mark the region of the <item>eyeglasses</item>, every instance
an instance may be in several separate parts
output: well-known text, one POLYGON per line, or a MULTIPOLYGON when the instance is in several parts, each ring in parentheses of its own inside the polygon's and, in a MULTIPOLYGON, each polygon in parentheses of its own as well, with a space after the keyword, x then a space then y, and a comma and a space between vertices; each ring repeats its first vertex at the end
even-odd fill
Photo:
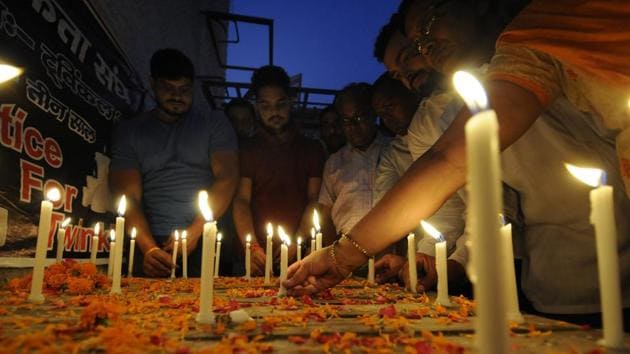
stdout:
POLYGON ((445 14, 437 12, 437 10, 453 0, 442 0, 432 5, 427 8, 425 16, 421 23, 421 29, 419 37, 414 40, 418 53, 422 55, 426 55, 430 54, 428 50, 428 45, 431 39, 430 37, 435 23, 438 19, 445 14))
POLYGON ((355 125, 360 124, 364 122, 368 121, 368 119, 367 117, 359 116, 354 116, 356 117, 348 118, 343 118, 342 123, 343 121, 343 125, 349 126, 350 125, 355 125))

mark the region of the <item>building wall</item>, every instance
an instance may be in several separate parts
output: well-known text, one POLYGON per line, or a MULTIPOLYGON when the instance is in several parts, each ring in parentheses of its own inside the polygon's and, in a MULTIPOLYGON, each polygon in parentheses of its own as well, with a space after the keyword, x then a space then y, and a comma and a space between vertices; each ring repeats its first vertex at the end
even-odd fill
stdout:
MULTIPOLYGON (((230 0, 87 0, 102 19, 122 48, 132 65, 141 77, 146 88, 149 89, 149 61, 152 54, 158 49, 168 47, 178 49, 190 57, 194 64, 197 75, 225 77, 225 71, 219 67, 204 16, 200 11, 209 10, 225 12, 229 11, 230 0)), ((198 86, 196 91, 195 102, 197 106, 209 107, 198 86)), ((225 58, 226 45, 219 43, 221 57, 225 58)), ((148 95, 147 103, 150 107, 153 101, 148 95)), ((223 32, 215 30, 215 34, 223 32)))

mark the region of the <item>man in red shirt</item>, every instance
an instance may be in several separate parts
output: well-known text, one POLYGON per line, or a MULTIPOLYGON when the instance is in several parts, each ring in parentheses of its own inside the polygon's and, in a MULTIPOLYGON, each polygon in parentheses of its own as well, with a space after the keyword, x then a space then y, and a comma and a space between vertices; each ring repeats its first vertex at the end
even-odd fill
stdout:
MULTIPOLYGON (((255 137, 242 145, 240 153, 240 167, 241 177, 234 204, 234 220, 238 235, 244 246, 247 234, 252 234, 252 275, 260 275, 264 272, 265 258, 264 250, 259 246, 266 244, 266 224, 270 222, 276 227, 281 226, 293 239, 289 252, 289 259, 294 258, 296 251, 296 235, 307 235, 311 225, 311 217, 320 188, 324 157, 324 153, 320 143, 299 134, 291 118, 292 99, 290 94, 289 77, 283 68, 275 66, 265 66, 258 69, 252 76, 251 89, 255 98, 255 105, 260 127, 255 137)), ((279 253, 280 239, 274 236, 274 254, 279 253)))

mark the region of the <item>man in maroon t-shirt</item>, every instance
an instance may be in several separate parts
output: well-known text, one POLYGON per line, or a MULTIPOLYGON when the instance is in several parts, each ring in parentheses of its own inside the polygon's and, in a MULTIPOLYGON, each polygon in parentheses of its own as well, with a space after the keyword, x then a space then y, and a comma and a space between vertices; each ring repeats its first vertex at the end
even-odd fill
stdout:
POLYGON ((237 232, 243 246, 248 234, 252 234, 252 275, 260 275, 264 273, 265 257, 264 247, 266 243, 266 223, 271 222, 274 226, 274 263, 279 263, 279 240, 276 227, 280 225, 293 238, 289 253, 290 260, 296 256, 295 239, 297 235, 307 235, 311 225, 311 216, 319 194, 324 158, 323 149, 317 141, 307 138, 298 133, 291 119, 291 110, 292 102, 289 85, 289 77, 283 68, 275 66, 265 66, 258 69, 252 76, 252 90, 256 100, 255 106, 260 120, 260 128, 253 139, 243 144, 240 153, 240 182, 234 202, 234 220, 237 232))

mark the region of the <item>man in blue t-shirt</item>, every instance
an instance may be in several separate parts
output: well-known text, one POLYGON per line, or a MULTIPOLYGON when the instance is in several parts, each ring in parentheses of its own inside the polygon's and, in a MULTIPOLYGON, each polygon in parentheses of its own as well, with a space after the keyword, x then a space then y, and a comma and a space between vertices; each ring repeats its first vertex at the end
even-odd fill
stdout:
POLYGON ((110 182, 115 197, 126 195, 128 206, 126 217, 127 230, 137 228, 138 260, 134 275, 153 277, 168 276, 175 265, 172 261, 172 233, 176 230, 186 230, 188 235, 189 276, 198 276, 200 271, 200 238, 204 222, 197 208, 197 195, 200 190, 207 190, 215 220, 221 216, 229 206, 238 182, 238 164, 237 141, 234 133, 224 116, 214 112, 202 112, 192 109, 194 68, 190 59, 175 49, 162 49, 155 52, 151 59, 151 86, 157 102, 157 108, 120 123, 113 136, 110 182))

